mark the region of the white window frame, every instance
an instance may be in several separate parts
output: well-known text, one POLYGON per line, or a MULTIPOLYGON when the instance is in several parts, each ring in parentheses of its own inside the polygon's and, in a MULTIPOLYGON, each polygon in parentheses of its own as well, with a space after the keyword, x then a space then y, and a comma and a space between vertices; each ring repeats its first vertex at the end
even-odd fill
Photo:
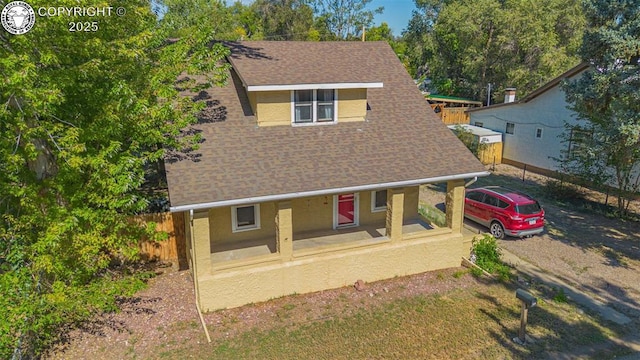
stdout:
POLYGON ((338 89, 322 89, 325 90, 333 90, 334 95, 333 104, 334 105, 333 110, 334 117, 333 121, 318 121, 317 106, 318 106, 317 93, 317 89, 298 89, 301 90, 312 90, 312 121, 305 123, 297 123, 295 120, 295 90, 291 90, 290 94, 291 100, 291 120, 292 126, 306 126, 327 125, 336 124, 338 121, 338 89))
POLYGON ((354 223, 345 225, 338 225, 338 195, 345 195, 350 193, 341 194, 333 196, 333 228, 336 229, 355 227, 359 226, 359 193, 354 193, 354 223))
POLYGON ((245 205, 233 206, 231 207, 232 227, 232 232, 235 233, 240 232, 260 229, 260 204, 253 204, 251 205, 245 205), (237 208, 251 207, 249 206, 254 206, 254 220, 255 220, 254 224, 241 226, 238 225, 237 214, 237 208))
POLYGON ((376 207, 376 193, 379 192, 384 191, 388 191, 385 189, 381 190, 377 190, 371 191, 371 211, 372 213, 386 211, 387 207, 386 203, 385 201, 385 205, 381 207, 376 207))
POLYGON ((543 137, 543 128, 536 128, 535 138, 538 139, 542 139, 543 137), (540 136, 538 136, 538 130, 540 134, 540 136))

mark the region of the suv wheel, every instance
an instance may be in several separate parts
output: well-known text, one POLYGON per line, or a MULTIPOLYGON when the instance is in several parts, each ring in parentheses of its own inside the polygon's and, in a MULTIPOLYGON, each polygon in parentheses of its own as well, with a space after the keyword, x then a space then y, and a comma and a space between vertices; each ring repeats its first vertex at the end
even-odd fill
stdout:
POLYGON ((497 221, 493 221, 490 225, 490 232, 496 239, 500 239, 504 238, 504 229, 502 225, 498 222, 497 221))

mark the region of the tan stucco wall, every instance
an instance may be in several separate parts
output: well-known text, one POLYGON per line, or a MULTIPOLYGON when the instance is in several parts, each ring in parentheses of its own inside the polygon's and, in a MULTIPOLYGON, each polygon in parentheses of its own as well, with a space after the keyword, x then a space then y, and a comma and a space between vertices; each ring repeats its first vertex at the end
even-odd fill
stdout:
POLYGON ((446 216, 447 227, 451 228, 455 232, 459 233, 462 231, 464 215, 464 197, 465 195, 464 180, 455 180, 447 182, 447 193, 445 198, 446 216))
MULTIPOLYGON (((293 215, 293 226, 294 234, 309 231, 326 230, 334 228, 333 227, 334 196, 330 195, 326 196, 312 197, 292 200, 293 215)), ((386 214, 384 211, 380 212, 371 212, 371 191, 364 191, 359 193, 359 225, 363 225, 378 224, 383 227, 386 214)), ((410 214, 417 214, 417 208, 418 194, 416 187, 415 199, 412 203, 415 203, 415 209, 410 214)))
POLYGON ((332 229, 333 223, 333 196, 329 195, 327 196, 311 197, 292 200, 292 212, 294 240, 295 240, 295 234, 308 231, 332 229))
POLYGON ((291 125, 291 91, 269 91, 267 92, 259 92, 255 93, 257 108, 256 114, 259 126, 291 125))
POLYGON ((387 242, 375 246, 331 252, 308 257, 294 258, 293 261, 283 262, 276 261, 248 268, 233 269, 199 277, 200 303, 203 311, 212 311, 217 309, 241 306, 247 303, 263 301, 295 293, 305 293, 351 285, 359 279, 367 282, 439 269, 460 266, 461 255, 468 256, 463 249, 462 235, 447 233, 432 237, 394 242, 387 242))
POLYGON ((212 252, 216 252, 216 247, 228 243, 250 240, 272 238, 274 243, 276 238, 275 225, 276 208, 274 203, 260 203, 260 229, 242 231, 234 233, 232 230, 232 218, 231 207, 209 209, 210 244, 212 252))
POLYGON ((404 200, 404 215, 403 217, 405 220, 410 219, 414 219, 418 218, 419 190, 419 185, 414 187, 405 187, 404 190, 405 195, 404 200))
POLYGON ((375 212, 371 212, 371 191, 364 191, 359 193, 360 201, 359 208, 360 220, 359 225, 365 225, 378 224, 382 227, 384 224, 386 213, 385 211, 375 212))
POLYGON ((254 115, 258 114, 257 113, 257 107, 256 109, 257 103, 257 93, 255 92, 248 92, 248 97, 250 105, 252 109, 254 115))
MULTIPOLYGON (((194 231, 199 232, 204 239, 206 231, 202 226, 208 226, 210 233, 209 239, 211 252, 215 252, 216 248, 228 243, 258 239, 273 238, 274 242, 276 237, 275 218, 277 209, 275 202, 260 203, 260 229, 232 233, 232 221, 231 208, 227 207, 210 209, 208 213, 208 222, 194 222, 194 231)), ((293 234, 322 230, 329 230, 333 228, 334 197, 331 195, 296 199, 291 200, 293 227, 293 234)), ((383 227, 386 215, 386 211, 376 212, 371 212, 371 191, 364 191, 359 193, 359 225, 365 225, 378 224, 383 227)), ((418 218, 419 187, 408 187, 403 189, 405 194, 404 203, 403 220, 418 218)))
POLYGON ((366 115, 367 95, 367 89, 340 89, 338 92, 338 116, 339 122, 364 121, 366 115))
POLYGON ((197 276, 202 276, 211 273, 211 249, 210 244, 209 217, 207 211, 198 211, 194 213, 193 222, 193 230, 192 234, 194 243, 193 251, 195 255, 194 260, 194 265, 197 271, 197 276))

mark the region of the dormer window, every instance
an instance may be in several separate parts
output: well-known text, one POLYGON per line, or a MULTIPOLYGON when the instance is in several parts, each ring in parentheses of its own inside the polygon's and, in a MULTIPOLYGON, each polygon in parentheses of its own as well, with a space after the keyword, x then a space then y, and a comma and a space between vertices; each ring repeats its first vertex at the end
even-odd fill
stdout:
POLYGON ((336 93, 337 91, 333 89, 322 89, 310 90, 296 90, 292 91, 292 120, 293 124, 335 123, 337 118, 336 114, 337 110, 336 93))

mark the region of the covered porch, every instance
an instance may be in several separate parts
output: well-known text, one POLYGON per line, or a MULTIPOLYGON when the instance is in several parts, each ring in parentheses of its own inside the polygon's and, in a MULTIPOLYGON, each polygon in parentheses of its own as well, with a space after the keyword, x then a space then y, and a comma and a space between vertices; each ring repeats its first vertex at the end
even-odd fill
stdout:
MULTIPOLYGON (((293 235, 293 253, 322 250, 329 247, 354 245, 359 246, 389 241, 384 223, 360 226, 353 228, 318 230, 307 231, 293 235)), ((211 260, 214 265, 229 261, 246 260, 251 258, 268 256, 276 252, 275 245, 275 237, 269 237, 245 241, 218 247, 217 251, 211 253, 211 260)), ((424 232, 437 229, 422 218, 406 220, 402 227, 403 236, 414 236, 424 232)))
POLYGON ((288 294, 315 291, 348 285, 359 279, 373 281, 459 265, 464 251, 462 232, 464 189, 464 180, 451 180, 447 182, 446 210, 447 227, 438 228, 417 214, 418 192, 417 187, 386 189, 386 210, 357 226, 332 228, 310 228, 300 225, 305 222, 296 213, 301 206, 296 199, 261 204, 262 223, 266 228, 263 236, 225 244, 212 243, 211 223, 223 223, 208 212, 195 212, 186 235, 192 240, 189 252, 192 257, 200 301, 203 309, 208 310, 237 306, 288 294), (268 228, 267 223, 272 221, 272 228, 268 228))

